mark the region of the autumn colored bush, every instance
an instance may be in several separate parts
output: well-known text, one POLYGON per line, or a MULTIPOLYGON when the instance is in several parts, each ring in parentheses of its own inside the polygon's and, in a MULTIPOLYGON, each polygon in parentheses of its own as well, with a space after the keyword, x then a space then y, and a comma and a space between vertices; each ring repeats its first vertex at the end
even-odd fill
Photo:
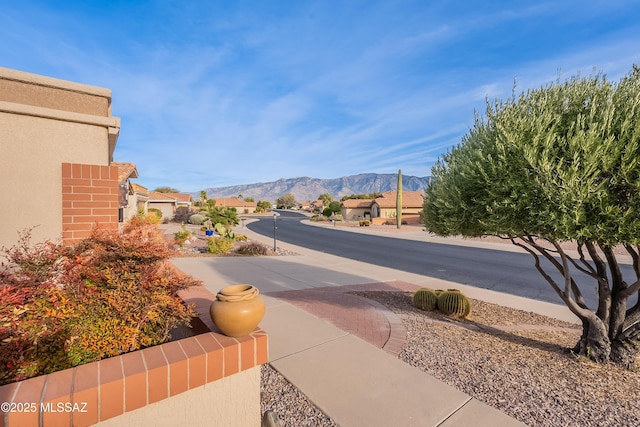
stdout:
POLYGON ((167 260, 173 253, 154 224, 144 218, 135 218, 120 232, 96 228, 90 237, 73 246, 66 246, 50 242, 30 246, 29 231, 22 233, 19 243, 10 249, 2 248, 6 261, 0 264, 0 384, 16 381, 162 343, 170 339, 170 331, 177 326, 188 323, 194 312, 177 295, 178 290, 200 283, 172 267, 167 260))

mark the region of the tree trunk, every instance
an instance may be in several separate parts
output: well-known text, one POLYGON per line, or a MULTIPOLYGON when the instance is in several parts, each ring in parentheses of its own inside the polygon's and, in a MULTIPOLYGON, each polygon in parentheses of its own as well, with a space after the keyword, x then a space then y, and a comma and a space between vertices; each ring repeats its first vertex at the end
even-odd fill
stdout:
POLYGON ((628 340, 617 340, 612 343, 611 353, 610 357, 611 361, 627 369, 634 371, 640 370, 640 363, 639 359, 640 355, 640 342, 628 340))
POLYGON ((606 327, 599 319, 583 319, 583 334, 573 350, 576 354, 585 356, 594 361, 600 363, 605 363, 609 362, 611 354, 611 342, 608 337, 606 327))

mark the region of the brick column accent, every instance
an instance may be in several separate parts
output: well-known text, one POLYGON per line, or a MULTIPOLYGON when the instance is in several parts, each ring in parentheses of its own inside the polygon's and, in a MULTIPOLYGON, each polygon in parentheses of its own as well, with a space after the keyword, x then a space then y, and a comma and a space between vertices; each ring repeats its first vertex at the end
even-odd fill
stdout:
POLYGON ((99 224, 102 228, 111 229, 118 229, 118 210, 119 206, 118 197, 118 166, 105 166, 81 164, 62 163, 62 225, 63 233, 62 238, 65 243, 72 243, 89 236, 94 226, 99 224))

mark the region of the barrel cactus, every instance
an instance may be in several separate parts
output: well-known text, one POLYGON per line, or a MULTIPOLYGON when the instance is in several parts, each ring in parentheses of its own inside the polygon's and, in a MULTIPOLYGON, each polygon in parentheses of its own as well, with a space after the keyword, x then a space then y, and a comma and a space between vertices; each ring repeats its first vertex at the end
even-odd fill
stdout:
POLYGON ((436 309, 437 297, 435 293, 431 289, 424 288, 417 290, 413 297, 413 305, 418 308, 422 310, 428 311, 432 311, 436 309))
POLYGON ((195 214, 190 216, 189 221, 191 224, 198 225, 202 225, 205 219, 205 216, 201 214, 195 214))
POLYGON ((401 170, 398 170, 397 184, 396 201, 396 220, 397 228, 400 229, 402 224, 402 203, 403 205, 402 198, 402 174, 401 170))
POLYGON ((448 290, 441 293, 437 298, 437 306, 439 311, 446 315, 457 316, 465 319, 471 312, 471 306, 467 297, 458 290, 448 290))

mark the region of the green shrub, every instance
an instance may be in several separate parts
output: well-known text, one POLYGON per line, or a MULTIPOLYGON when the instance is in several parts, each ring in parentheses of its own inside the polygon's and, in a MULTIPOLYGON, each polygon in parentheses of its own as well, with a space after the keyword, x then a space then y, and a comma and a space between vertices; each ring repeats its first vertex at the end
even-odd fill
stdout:
POLYGON ((246 255, 268 255, 269 251, 266 245, 258 242, 250 242, 240 246, 236 251, 236 253, 246 255))
POLYGON ((467 297, 458 290, 451 289, 441 293, 438 297, 437 302, 438 310, 444 314, 454 316, 465 318, 471 313, 471 306, 467 297))
POLYGON ((181 206, 176 209, 173 219, 174 222, 183 223, 184 223, 188 222, 193 215, 197 213, 190 208, 185 206, 181 206))
POLYGON ((239 224, 239 219, 236 208, 230 207, 218 207, 214 206, 205 211, 200 211, 206 216, 215 224, 219 223, 225 225, 229 225, 233 226, 239 224))
POLYGON ((231 252, 234 246, 233 241, 227 238, 221 237, 211 237, 206 239, 207 249, 209 253, 218 254, 227 254, 231 252))
POLYGON ((246 242, 248 239, 249 238, 245 235, 243 234, 240 234, 236 235, 234 240, 237 241, 242 242, 246 242))
POLYGON ((215 223, 214 230, 221 236, 228 239, 234 240, 235 238, 235 233, 232 229, 228 228, 226 228, 223 224, 219 223, 215 223))
POLYGON ((200 214, 194 214, 189 217, 189 221, 191 224, 198 225, 202 225, 204 222, 206 218, 204 215, 200 214))
POLYGON ((154 215, 159 219, 157 220, 162 220, 163 216, 162 212, 160 209, 154 208, 149 208, 148 211, 148 215, 154 215))
POLYGON ((361 227, 364 226, 370 226, 370 221, 368 220, 361 220, 359 223, 359 224, 361 227))
POLYGON ((174 243, 179 245, 181 248, 187 240, 191 237, 191 232, 186 229, 183 225, 181 230, 174 233, 174 243))

